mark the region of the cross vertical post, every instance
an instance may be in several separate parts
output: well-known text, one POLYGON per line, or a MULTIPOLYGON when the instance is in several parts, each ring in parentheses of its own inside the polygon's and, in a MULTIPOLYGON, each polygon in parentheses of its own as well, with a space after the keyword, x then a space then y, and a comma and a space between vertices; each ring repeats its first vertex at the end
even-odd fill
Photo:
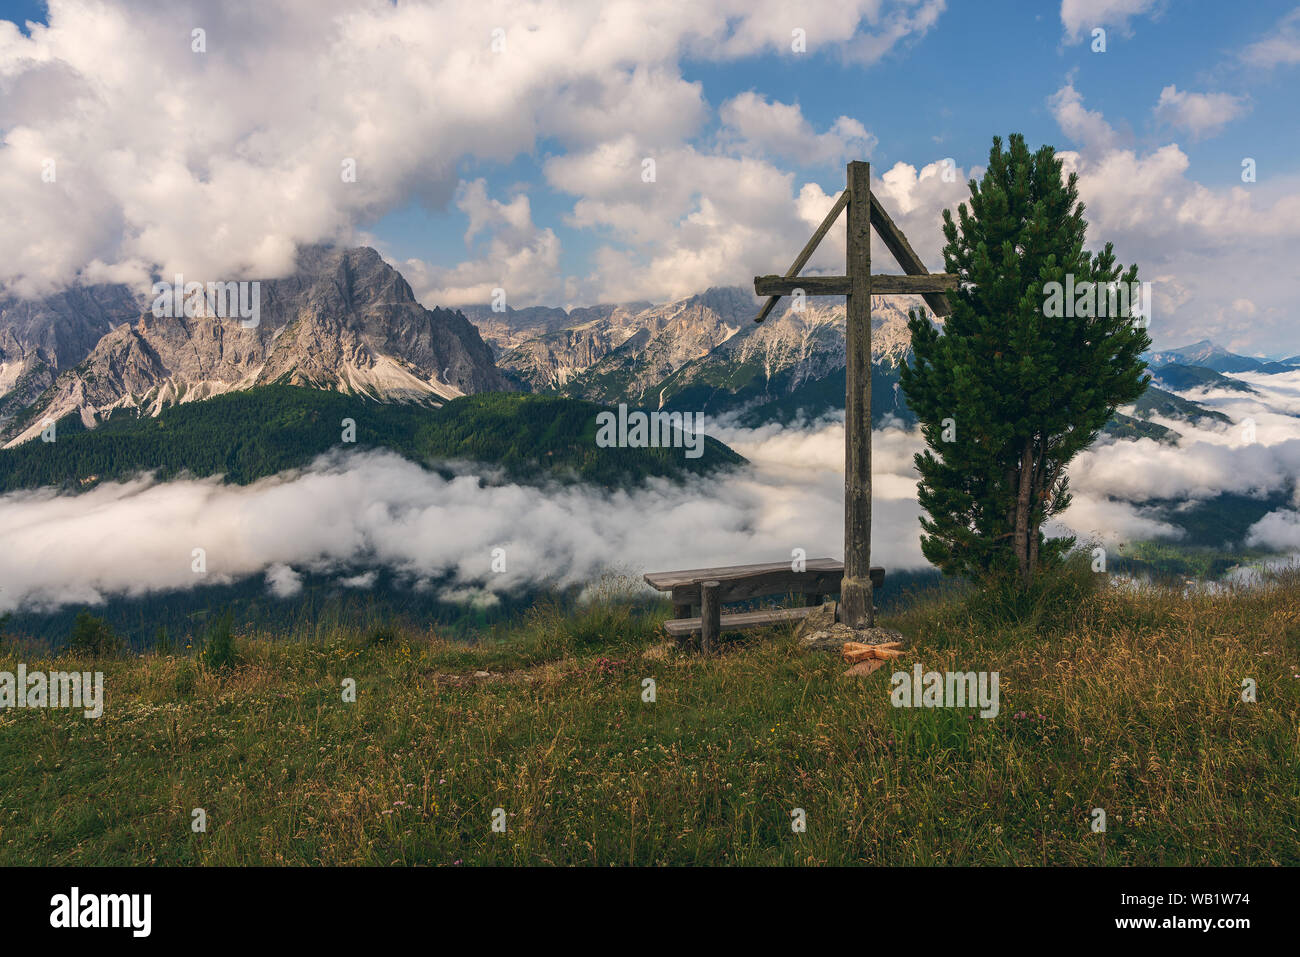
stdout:
POLYGON ((841 587, 841 622, 855 629, 874 625, 872 585, 870 578, 871 486, 871 207, 869 162, 853 161, 847 167, 848 208, 846 269, 849 285, 846 313, 846 418, 844 574, 841 587))
POLYGON ((871 473, 871 298, 874 291, 882 295, 901 294, 921 296, 937 316, 948 315, 949 309, 945 294, 961 287, 959 274, 929 273, 897 225, 870 191, 870 163, 858 160, 847 164, 846 187, 784 276, 768 275, 754 277, 755 293, 769 297, 754 321, 763 322, 783 295, 846 296, 846 382, 844 538, 845 555, 838 620, 856 630, 874 626, 873 588, 870 573, 871 505, 872 480, 871 473), (802 276, 798 275, 837 218, 847 208, 846 276, 802 276), (872 277, 871 266, 871 234, 873 227, 907 274, 872 277))

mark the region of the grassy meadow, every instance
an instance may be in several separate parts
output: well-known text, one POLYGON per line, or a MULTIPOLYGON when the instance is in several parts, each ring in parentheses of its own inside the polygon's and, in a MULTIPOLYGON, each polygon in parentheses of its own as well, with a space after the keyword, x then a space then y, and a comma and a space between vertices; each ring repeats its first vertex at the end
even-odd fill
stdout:
POLYGON ((669 608, 622 598, 616 589, 580 609, 546 606, 470 645, 415 631, 326 632, 308 640, 237 634, 225 667, 182 646, 170 654, 95 658, 39 652, 10 637, 0 652, 0 670, 103 670, 106 711, 97 721, 70 710, 0 710, 0 864, 432 865, 484 864, 1269 865, 1300 863, 1300 579, 1288 575, 1265 588, 1212 595, 1065 584, 1014 614, 985 596, 949 590, 915 596, 881 621, 909 638, 906 656, 866 678, 847 677, 839 656, 801 649, 789 629, 734 636, 710 659, 671 645, 658 627, 669 608), (986 721, 972 709, 894 708, 889 701, 890 674, 918 662, 929 670, 1000 672, 1000 714, 986 721), (1108 815, 1105 834, 1090 831, 1090 812, 1100 806, 1108 815), (1258 702, 1241 701, 1242 678, 1258 682, 1258 702), (191 829, 194 808, 206 810, 206 833, 191 829), (492 830, 494 808, 505 810, 505 833, 492 830), (342 700, 345 678, 356 682, 356 702, 342 700), (796 808, 806 812, 806 832, 791 829, 796 808), (646 678, 655 682, 655 701, 642 700, 646 678))

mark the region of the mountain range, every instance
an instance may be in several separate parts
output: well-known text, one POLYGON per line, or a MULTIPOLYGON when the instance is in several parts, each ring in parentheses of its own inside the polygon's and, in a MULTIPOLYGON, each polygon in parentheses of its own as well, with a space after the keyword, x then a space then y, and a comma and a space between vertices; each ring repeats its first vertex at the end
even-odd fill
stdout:
POLYGON ((1235 354, 1208 340, 1202 340, 1181 348, 1149 353, 1146 357, 1151 368, 1156 369, 1173 364, 1209 369, 1221 373, 1261 372, 1270 374, 1292 371, 1300 366, 1300 355, 1277 361, 1254 358, 1235 354))
MULTIPOLYGON (((753 418, 757 409, 784 419, 787 405, 813 416, 843 405, 844 302, 813 300, 802 310, 777 311, 762 325, 752 322, 760 301, 741 287, 715 287, 697 295, 665 304, 610 304, 573 312, 578 321, 563 326, 557 316, 526 310, 493 314, 486 310, 465 310, 498 351, 497 366, 522 388, 608 403, 625 402, 643 407, 701 411, 714 416, 730 412, 753 418)), ((873 302, 873 360, 884 387, 876 413, 903 412, 895 394, 896 370, 909 348, 906 301, 874 297, 873 302)))
MULTIPOLYGON (((844 408, 844 301, 810 299, 805 308, 777 310, 762 324, 753 323, 759 300, 741 287, 716 287, 675 302, 603 304, 569 310, 541 306, 497 311, 486 307, 426 308, 417 301, 408 282, 372 248, 304 247, 293 275, 260 282, 260 321, 250 328, 197 307, 190 316, 155 315, 146 296, 119 285, 77 286, 36 302, 0 297, 0 442, 13 446, 37 436, 45 423, 74 414, 89 428, 120 410, 153 417, 169 406, 272 384, 307 386, 377 400, 439 405, 462 395, 486 392, 541 393, 591 402, 734 416, 744 426, 818 415, 844 408)), ((1109 426, 1112 434, 1171 439, 1171 429, 1149 421, 1153 416, 1192 422, 1225 418, 1174 393, 1209 387, 1249 390, 1233 373, 1292 371, 1300 362, 1253 360, 1205 341, 1148 355, 1154 382, 1140 402, 1120 412, 1109 426)), ((898 369, 909 351, 908 298, 875 298, 873 302, 873 420, 914 421, 898 388, 898 369)))

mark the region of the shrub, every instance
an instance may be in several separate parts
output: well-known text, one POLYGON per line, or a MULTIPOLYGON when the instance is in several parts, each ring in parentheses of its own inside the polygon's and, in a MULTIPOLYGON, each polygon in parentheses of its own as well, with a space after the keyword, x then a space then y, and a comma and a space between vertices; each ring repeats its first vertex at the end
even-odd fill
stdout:
POLYGON ((380 626, 372 629, 368 634, 365 641, 366 647, 373 647, 387 645, 395 643, 398 637, 398 632, 393 628, 389 626, 380 626))
POLYGON ((211 623, 203 636, 199 659, 204 667, 212 671, 228 670, 237 666, 241 660, 234 643, 232 614, 228 611, 225 615, 211 623))
POLYGON ((987 626, 1027 626, 1038 632, 1051 632, 1069 626, 1075 617, 1107 580, 1107 576, 1093 571, 1089 554, 1081 549, 1071 553, 1060 563, 1042 568, 1037 576, 1027 585, 1014 574, 1009 573, 989 578, 970 594, 966 601, 966 609, 974 619, 987 626))
POLYGON ((69 651, 74 654, 98 657, 121 654, 125 644, 105 620, 95 616, 86 611, 82 611, 77 615, 69 639, 69 651))
POLYGON ((160 626, 155 634, 154 649, 156 654, 160 656, 169 656, 175 653, 175 643, 170 637, 165 626, 160 626))
POLYGON ((191 698, 197 686, 197 674, 193 663, 188 657, 183 657, 178 660, 176 670, 172 678, 174 695, 179 700, 187 700, 191 698))

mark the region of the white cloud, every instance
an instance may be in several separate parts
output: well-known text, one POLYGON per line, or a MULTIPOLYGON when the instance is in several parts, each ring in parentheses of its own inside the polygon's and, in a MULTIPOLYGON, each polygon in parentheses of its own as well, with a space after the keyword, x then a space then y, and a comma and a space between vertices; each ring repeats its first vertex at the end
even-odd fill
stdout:
MULTIPOLYGON (((795 10, 776 0, 723 0, 694 4, 611 4, 598 0, 557 5, 543 0, 456 0, 403 4, 278 0, 253 5, 161 0, 50 0, 47 24, 26 35, 0 20, 0 221, 0 280, 27 294, 45 291, 75 278, 144 281, 152 268, 201 280, 286 274, 297 243, 353 239, 358 229, 415 198, 440 209, 454 197, 463 159, 500 164, 535 151, 542 140, 582 151, 627 132, 649 147, 666 148, 694 132, 708 113, 698 84, 683 81, 678 63, 685 57, 714 60, 764 53, 791 56, 791 29, 807 30, 810 50, 868 59, 928 28, 943 5, 912 0, 814 0, 795 10), (191 51, 191 30, 206 30, 206 52, 191 51), (55 161, 55 182, 40 180, 45 160, 55 161), (356 182, 344 182, 342 165, 355 160, 356 182), (504 30, 504 50, 492 50, 494 28, 504 30)), ((476 290, 484 278, 468 268, 448 288, 476 290)), ((539 248, 511 268, 534 271, 550 252, 539 248)))
POLYGON ((1269 513, 1252 525, 1247 534, 1246 542, 1248 546, 1276 550, 1284 552, 1300 553, 1300 511, 1285 509, 1269 513))
POLYGON ((649 155, 628 135, 589 151, 551 158, 544 169, 552 187, 578 196, 567 222, 578 229, 608 230, 619 245, 605 245, 594 253, 594 271, 587 281, 587 299, 614 301, 673 298, 692 294, 711 285, 749 282, 756 271, 784 269, 795 250, 789 248, 808 227, 800 221, 794 198, 794 175, 764 160, 705 152, 689 144, 649 155), (642 181, 643 159, 654 159, 654 181, 642 181))
MULTIPOLYGON (((812 557, 841 554, 843 426, 831 423, 810 434, 773 428, 756 433, 723 432, 755 465, 744 473, 676 485, 658 480, 636 491, 609 494, 582 486, 483 486, 472 473, 448 480, 386 452, 320 459, 312 468, 240 487, 220 485, 216 480, 108 484, 75 497, 35 491, 1 497, 0 609, 97 602, 110 594, 138 594, 264 575, 273 594, 293 595, 304 571, 355 570, 356 565, 389 567, 413 587, 450 576, 449 589, 501 591, 527 584, 583 585, 612 567, 632 572, 748 561, 787 560, 796 546, 812 557), (192 547, 206 550, 207 574, 199 577, 190 568, 192 547), (491 549, 505 547, 507 573, 491 572, 491 549), (646 535, 647 516, 653 516, 654 535, 646 535)), ((921 567, 914 485, 909 473, 916 435, 888 429, 877 434, 876 560, 894 568, 921 567)), ((365 586, 351 571, 347 585, 365 586)))
POLYGON ((266 571, 266 577, 268 589, 275 597, 282 598, 293 597, 302 591, 302 577, 291 566, 281 563, 274 563, 266 571))
POLYGON ((804 117, 798 105, 770 102, 764 97, 750 90, 722 103, 720 117, 729 134, 733 134, 749 149, 773 156, 794 161, 800 165, 841 164, 848 159, 869 155, 877 141, 860 122, 847 116, 840 116, 828 131, 818 134, 804 117))
POLYGON ((490 304, 493 300, 493 289, 503 289, 510 307, 554 302, 565 297, 564 281, 560 273, 561 242, 552 229, 537 227, 533 221, 529 196, 519 192, 507 203, 488 197, 485 179, 477 179, 458 186, 455 203, 470 220, 465 236, 466 247, 472 249, 474 239, 483 233, 491 237, 479 256, 450 267, 441 267, 410 258, 399 266, 419 300, 430 306, 439 305, 490 304))
POLYGON ((1129 32, 1129 20, 1137 16, 1149 13, 1158 14, 1162 6, 1161 0, 1062 0, 1060 14, 1067 41, 1071 43, 1077 42, 1095 27, 1116 28, 1125 33, 1129 32))
POLYGON ((1272 30, 1259 40, 1247 46, 1239 55, 1241 60, 1250 65, 1266 69, 1282 65, 1292 65, 1300 63, 1300 6, 1281 18, 1272 30))
POLYGON ((1067 83, 1049 99, 1049 105, 1060 128, 1070 137, 1090 150, 1102 152, 1114 149, 1119 142, 1116 132, 1098 111, 1090 111, 1083 106, 1083 99, 1071 82, 1067 83))
POLYGON ((1074 535, 1081 544, 1094 541, 1111 545, 1146 540, 1177 540, 1184 535, 1181 529, 1154 515, 1140 505, 1076 491, 1070 505, 1062 515, 1050 521, 1043 530, 1052 537, 1074 535))
POLYGON ((1079 151, 1059 151, 1067 172, 1078 172, 1080 196, 1086 206, 1091 249, 1113 241, 1120 262, 1138 261, 1141 279, 1152 281, 1154 308, 1149 332, 1159 346, 1172 347, 1202 338, 1234 341, 1266 351, 1286 347, 1284 337, 1293 338, 1293 251, 1300 236, 1300 177, 1269 176, 1257 183, 1209 188, 1192 177, 1190 157, 1174 142, 1143 153, 1120 145, 1118 136, 1100 113, 1087 110, 1073 84, 1066 84, 1048 101, 1063 131, 1082 146, 1079 151), (1247 290, 1256 311, 1245 316, 1232 305, 1247 290))
POLYGON ((1246 98, 1224 93, 1194 93, 1186 91, 1178 91, 1175 85, 1171 84, 1163 88, 1154 111, 1156 118, 1176 128, 1190 133, 1195 140, 1217 133, 1230 121, 1244 114, 1248 109, 1246 98))
MULTIPOLYGON (((931 271, 943 272, 942 248, 944 243, 942 231, 942 212, 946 207, 955 210, 959 204, 969 200, 968 180, 982 175, 982 168, 966 170, 944 158, 927 164, 919 168, 900 162, 882 173, 878 184, 873 183, 873 192, 898 226, 902 229, 913 249, 931 271)), ((881 263, 880 272, 901 272, 873 232, 873 262, 881 263)))
MULTIPOLYGON (((813 182, 795 188, 795 175, 762 159, 706 152, 689 145, 655 154, 655 181, 642 182, 642 162, 647 156, 630 135, 588 151, 552 158, 545 167, 551 186, 578 196, 568 223, 580 229, 609 229, 620 245, 606 245, 595 252, 595 271, 586 281, 583 296, 589 300, 621 301, 686 296, 716 284, 748 285, 755 274, 782 273, 829 209, 839 190, 829 193, 813 182)), ((924 260, 934 269, 941 267, 941 210, 967 196, 965 173, 953 164, 951 181, 945 180, 942 160, 920 168, 900 163, 885 171, 872 185, 924 260)), ((842 219, 823 241, 807 271, 844 271, 844 224, 842 219)), ((890 262, 887 251, 876 243, 881 262, 890 262)))
POLYGON ((1269 447, 1260 443, 1231 446, 1215 441, 1201 441, 1193 434, 1175 446, 1163 445, 1150 439, 1098 445, 1082 453, 1070 467, 1071 482, 1093 494, 1101 494, 1135 503, 1164 499, 1205 500, 1225 491, 1259 497, 1288 489, 1300 470, 1300 428, 1295 428, 1296 437, 1269 447))

